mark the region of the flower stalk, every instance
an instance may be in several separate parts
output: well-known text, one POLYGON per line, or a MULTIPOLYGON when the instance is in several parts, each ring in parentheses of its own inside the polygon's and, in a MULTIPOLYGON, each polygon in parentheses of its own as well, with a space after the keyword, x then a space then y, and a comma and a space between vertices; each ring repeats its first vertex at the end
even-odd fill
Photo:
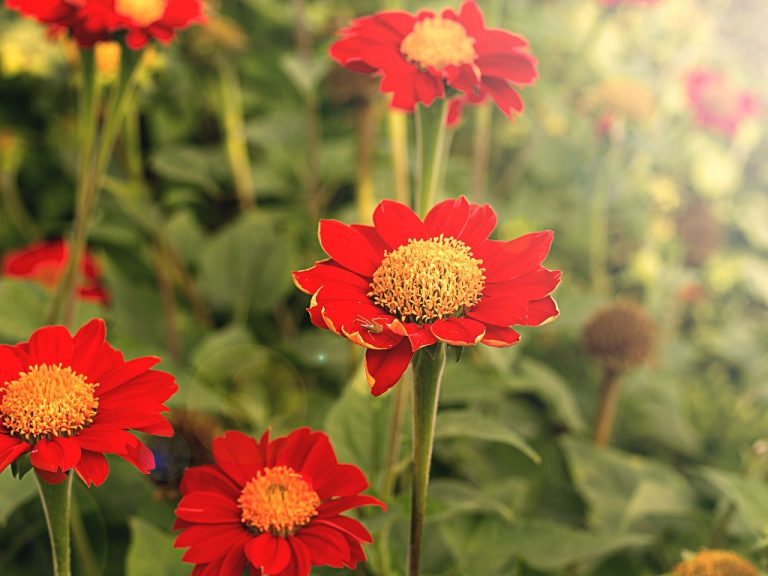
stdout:
POLYGON ((424 217, 437 200, 437 194, 443 167, 443 160, 446 148, 446 122, 448 106, 448 100, 442 100, 427 107, 420 105, 416 107, 417 171, 417 197, 414 203, 418 214, 424 217))
POLYGON ((413 473, 411 527, 408 566, 408 576, 418 576, 420 567, 421 548, 428 489, 430 467, 433 447, 440 386, 446 359, 445 344, 439 343, 418 351, 413 358, 413 473))
POLYGON ((72 474, 70 474, 64 482, 59 484, 49 484, 41 479, 35 474, 36 481, 48 529, 51 545, 53 564, 53 576, 71 576, 70 526, 70 520, 72 485, 72 474))
POLYGON ((613 430, 618 400, 618 393, 619 389, 620 375, 618 371, 607 366, 603 370, 603 377, 601 386, 599 407, 595 425, 594 442, 596 446, 605 446, 609 443, 613 430))

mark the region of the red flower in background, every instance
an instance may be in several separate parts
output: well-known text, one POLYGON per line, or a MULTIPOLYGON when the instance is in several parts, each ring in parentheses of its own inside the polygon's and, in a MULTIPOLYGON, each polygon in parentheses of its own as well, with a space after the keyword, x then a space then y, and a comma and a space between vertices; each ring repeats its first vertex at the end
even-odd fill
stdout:
POLYGON ((468 346, 483 343, 497 348, 516 344, 521 336, 510 325, 538 326, 553 319, 559 312, 550 294, 559 283, 561 273, 541 267, 554 237, 551 231, 537 232, 506 242, 487 239, 498 221, 491 206, 471 204, 463 197, 442 202, 432 209, 423 221, 407 206, 390 200, 381 201, 373 214, 374 226, 355 225, 349 226, 334 220, 320 220, 319 242, 330 258, 316 263, 312 268, 294 273, 294 280, 298 288, 313 295, 308 311, 313 324, 337 333, 366 348, 365 367, 372 393, 377 396, 395 385, 409 364, 415 351, 440 341, 457 346, 468 346))
POLYGON ((700 70, 696 70, 687 77, 687 90, 689 102, 698 123, 700 125, 728 135, 733 135, 744 120, 757 113, 757 100, 751 93, 734 88, 723 74, 700 70))
MULTIPOLYGON (((56 286, 65 270, 69 252, 68 245, 60 239, 33 244, 17 251, 8 252, 3 258, 2 265, 2 275, 35 281, 51 288, 56 286)), ((81 299, 104 303, 108 302, 108 295, 101 285, 101 274, 95 259, 87 250, 81 262, 81 281, 77 289, 77 293, 81 299)))
MULTIPOLYGON (((523 102, 513 86, 530 85, 537 77, 536 60, 528 51, 527 41, 522 37, 503 30, 486 28, 482 14, 474 0, 466 0, 458 13, 446 8, 440 15, 426 9, 415 15, 401 11, 382 12, 355 20, 351 26, 340 31, 341 38, 330 47, 330 54, 338 62, 353 71, 382 76, 380 90, 393 93, 391 106, 412 112, 418 102, 428 107, 435 99, 446 97, 446 87, 461 92, 458 102, 477 104, 491 97, 504 114, 511 118, 523 110, 523 102)), ((459 106, 453 103, 451 120, 455 120, 459 106)))
POLYGON ((125 361, 122 354, 105 342, 106 330, 103 320, 95 319, 83 326, 74 337, 63 326, 49 326, 36 331, 28 341, 14 346, 0 346, 0 472, 20 456, 29 452, 31 464, 43 480, 50 483, 61 483, 72 468, 87 485, 103 483, 110 470, 104 454, 115 454, 131 463, 145 474, 154 468, 154 457, 148 449, 130 430, 162 436, 172 436, 173 430, 161 413, 167 409, 163 404, 178 388, 171 374, 150 369, 160 361, 155 357, 143 357, 125 361))
POLYGON ((182 531, 174 545, 179 548, 189 548, 183 560, 196 564, 192 575, 240 576, 248 566, 250 574, 277 576, 309 576, 312 565, 353 568, 366 558, 360 543, 373 541, 370 534, 357 520, 341 515, 344 511, 363 506, 373 505, 386 508, 377 498, 360 494, 369 487, 363 473, 354 465, 339 464, 326 434, 301 428, 284 437, 270 441, 268 430, 259 441, 236 431, 230 431, 213 441, 213 452, 216 463, 187 469, 181 484, 182 498, 176 510, 177 519, 174 528, 182 531))
POLYGON ((126 42, 131 49, 143 48, 152 37, 162 42, 169 42, 177 30, 192 24, 205 22, 201 0, 7 0, 6 6, 50 26, 53 33, 68 29, 80 46, 89 47, 100 41, 115 39, 115 34, 123 31, 127 33, 126 42))

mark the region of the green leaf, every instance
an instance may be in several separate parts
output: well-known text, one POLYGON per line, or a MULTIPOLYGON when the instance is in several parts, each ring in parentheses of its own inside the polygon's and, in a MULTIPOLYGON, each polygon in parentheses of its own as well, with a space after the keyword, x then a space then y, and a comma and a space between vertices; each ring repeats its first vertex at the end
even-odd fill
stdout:
POLYGON ((0 324, 0 339, 9 342, 16 342, 26 340, 32 332, 44 324, 45 315, 50 304, 50 296, 41 285, 31 282, 2 278, 0 282, 0 324))
POLYGON ((506 535, 509 543, 530 567, 544 571, 562 570, 580 563, 600 559, 623 550, 647 546, 653 541, 651 536, 632 534, 618 534, 614 532, 591 532, 575 529, 553 522, 542 520, 535 520, 516 525, 506 535))
POLYGON ((20 479, 14 477, 10 470, 0 473, 0 525, 4 525, 11 514, 22 504, 31 498, 36 493, 35 480, 29 473, 20 479))
POLYGON ((126 560, 126 576, 145 576, 149 574, 156 576, 187 576, 190 571, 190 565, 181 561, 185 550, 173 548, 174 535, 168 530, 161 530, 156 526, 138 517, 134 517, 129 520, 131 536, 131 541, 126 560))
POLYGON ((701 472, 706 481, 716 488, 724 497, 733 502, 736 507, 739 518, 748 532, 756 534, 768 531, 768 486, 764 480, 744 477, 733 473, 711 468, 702 468, 701 472))
POLYGON ((518 450, 536 463, 540 463, 540 457, 521 435, 512 430, 502 423, 476 411, 468 410, 442 411, 437 419, 435 439, 461 438, 503 443, 518 450))
POLYGON ((440 522, 437 527, 454 560, 454 568, 449 574, 494 576, 510 575, 509 566, 516 551, 510 541, 510 527, 507 523, 492 517, 457 517, 448 522, 440 522))

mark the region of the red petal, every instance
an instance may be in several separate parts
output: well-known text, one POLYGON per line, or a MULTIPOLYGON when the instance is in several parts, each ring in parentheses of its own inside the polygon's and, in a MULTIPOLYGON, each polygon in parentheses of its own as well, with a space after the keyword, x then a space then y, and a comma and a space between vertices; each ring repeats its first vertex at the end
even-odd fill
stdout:
POLYGON ((319 290, 323 285, 332 284, 348 284, 365 290, 369 289, 370 282, 356 273, 349 270, 332 261, 327 261, 318 263, 310 269, 293 272, 294 283, 298 288, 306 293, 313 294, 319 290))
POLYGON ((483 265, 486 269, 487 283, 493 283, 509 280, 539 268, 549 251, 554 235, 550 230, 528 234, 507 242, 489 240, 483 243, 473 251, 474 256, 483 260, 483 265))
MULTIPOLYGON (((160 358, 156 357, 140 357, 123 363, 107 374, 103 376, 97 389, 97 393, 100 397, 105 395, 109 391, 117 387, 127 383, 133 379, 147 372, 154 366, 160 362, 160 358)), ((154 371, 155 375, 166 374, 158 371, 154 371)))
POLYGON ((497 224, 497 217, 495 212, 489 204, 480 205, 474 204, 470 204, 470 212, 465 226, 458 238, 473 248, 488 238, 495 228, 497 224))
POLYGON ((366 351, 364 364, 368 383, 374 396, 379 396, 395 385, 407 368, 413 356, 409 340, 404 339, 401 343, 390 350, 379 351, 370 349, 366 351))
POLYGON ((255 476, 265 465, 264 456, 255 439, 236 431, 228 431, 221 437, 214 439, 212 443, 212 449, 215 460, 225 473, 229 475, 238 486, 243 486, 255 476))
MULTIPOLYGON (((483 78, 482 82, 491 94, 495 91, 502 92, 509 89, 519 98, 516 92, 506 83, 509 82, 520 85, 526 85, 534 82, 538 75, 536 69, 536 60, 531 55, 517 51, 512 53, 483 54, 476 60, 476 65, 480 70, 483 78)), ((522 102, 519 106, 514 108, 518 111, 522 109, 522 102)))
POLYGON ((326 500, 334 497, 355 495, 367 489, 368 483, 362 471, 357 467, 351 464, 337 464, 334 466, 330 466, 322 473, 313 479, 313 486, 321 500, 326 500))
POLYGON ((320 243, 326 253, 338 263, 352 271, 367 277, 371 276, 380 263, 380 259, 372 246, 360 232, 347 225, 335 220, 321 220, 318 233, 320 243))
POLYGON ((396 333, 407 337, 410 342, 412 351, 414 352, 421 348, 434 344, 437 340, 430 330, 428 326, 407 322, 402 322, 398 320, 394 320, 389 327, 396 333))
POLYGON ((534 326, 539 326, 554 319, 559 313, 557 305, 552 296, 548 296, 540 300, 529 302, 527 315, 523 325, 534 326))
POLYGON ((523 102, 519 94, 505 80, 501 80, 494 78, 484 78, 482 84, 485 89, 492 97, 501 111, 510 119, 514 119, 515 113, 523 112, 523 102))
POLYGON ((94 319, 81 327, 73 338, 73 357, 71 363, 72 369, 79 373, 86 374, 89 372, 94 361, 98 356, 105 341, 106 335, 106 327, 104 321, 100 319, 94 319))
POLYGON ((357 507, 373 505, 377 506, 383 510, 386 510, 386 505, 382 502, 373 496, 356 494, 358 495, 346 496, 342 497, 325 502, 319 507, 318 512, 321 517, 335 516, 343 512, 357 507))
POLYGON ((33 446, 29 444, 6 434, 0 433, 0 473, 11 463, 17 459, 21 455, 31 450, 33 446))
POLYGON ((351 227, 362 234, 368 241, 377 253, 377 257, 379 261, 384 257, 384 253, 389 249, 389 247, 379 234, 374 226, 356 224, 352 224, 351 227))
POLYGON ((174 548, 190 547, 183 557, 183 561, 197 564, 213 562, 225 556, 233 545, 239 541, 243 544, 250 539, 247 531, 242 525, 230 524, 221 525, 199 524, 186 529, 175 541, 174 548))
POLYGON ((310 552, 300 539, 295 536, 288 536, 287 540, 292 550, 292 561, 279 576, 310 576, 312 564, 310 552))
POLYGON ((60 363, 65 366, 69 366, 71 362, 73 347, 72 338, 68 330, 63 326, 49 326, 38 330, 33 333, 29 340, 28 347, 30 358, 36 364, 56 364, 60 363))
POLYGON ((438 339, 452 345, 461 346, 475 345, 482 339, 485 333, 485 324, 468 318, 449 318, 447 319, 437 319, 431 326, 431 331, 438 339))
POLYGON ((55 485, 63 483, 68 477, 67 473, 62 471, 56 472, 52 472, 36 468, 35 471, 39 478, 49 484, 53 484, 55 485))
POLYGON ((153 453, 137 438, 133 437, 133 443, 129 445, 126 453, 117 455, 134 465, 140 472, 147 474, 155 467, 155 462, 153 453))
POLYGON ((314 524, 301 530, 297 536, 310 552, 312 565, 325 565, 337 568, 342 568, 350 561, 350 547, 342 533, 328 526, 314 524))
POLYGON ((558 286, 561 278, 561 272, 541 268, 505 282, 489 284, 485 287, 483 297, 488 298, 522 299, 527 300, 538 300, 544 298, 558 286))
POLYGON ((352 536, 357 540, 369 543, 373 541, 372 537, 365 527, 358 521, 348 517, 342 516, 338 516, 331 518, 325 518, 321 520, 317 520, 318 524, 328 525, 343 531, 352 536))
POLYGON ((65 438, 57 437, 51 440, 41 439, 36 443, 31 451, 31 463, 35 468, 55 473, 60 471, 65 472, 71 469, 77 464, 81 457, 81 451, 80 446, 76 440, 72 438, 65 438))
POLYGON ((100 486, 106 479, 109 472, 109 466, 107 460, 103 454, 86 450, 82 450, 81 459, 75 467, 75 470, 78 475, 89 488, 91 485, 100 486))
POLYGON ((477 320, 488 326, 497 326, 506 327, 524 322, 527 314, 528 306, 528 298, 492 297, 484 296, 476 307, 466 314, 471 318, 477 320))
POLYGON ((189 468, 185 471, 181 481, 180 490, 183 495, 194 491, 219 491, 235 500, 239 497, 241 490, 231 479, 216 467, 212 465, 205 465, 189 468))
POLYGON ((520 339, 520 334, 510 328, 488 325, 490 326, 486 326, 486 333, 481 342, 484 344, 495 347, 506 347, 516 344, 520 339))
POLYGON ((264 533, 253 539, 245 545, 245 553, 251 563, 255 566, 259 567, 267 574, 276 574, 284 570, 291 560, 292 555, 291 548, 285 539, 280 537, 275 537, 268 533, 264 533))
POLYGON ((217 492, 207 491, 189 493, 183 497, 176 509, 176 517, 191 522, 203 524, 220 524, 235 523, 239 526, 241 521, 239 508, 235 500, 217 492))
POLYGON ((430 237, 434 237, 442 234, 448 237, 458 238, 467 223, 470 211, 470 206, 466 198, 462 195, 457 199, 451 199, 440 202, 430 210, 425 219, 425 224, 430 237))
POLYGON ((390 200, 383 200, 376 208, 373 215, 376 231, 384 239, 391 249, 407 244, 410 239, 421 239, 427 237, 427 231, 424 225, 417 215, 408 207, 401 203, 390 200))
MULTIPOLYGON (((5 345, 0 345, 0 383, 6 383, 17 379, 19 375, 26 367, 16 353, 13 347, 5 345)), ((5 386, 0 387, 0 399, 4 394, 5 386)))

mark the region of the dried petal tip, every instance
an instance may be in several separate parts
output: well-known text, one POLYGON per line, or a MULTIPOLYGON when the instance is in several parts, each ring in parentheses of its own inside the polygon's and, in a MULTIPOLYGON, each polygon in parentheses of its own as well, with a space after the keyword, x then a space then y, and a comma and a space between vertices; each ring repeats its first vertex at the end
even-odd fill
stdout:
POLYGON ((656 331, 654 322, 643 308, 635 302, 626 300, 617 300, 597 310, 584 328, 582 339, 585 351, 603 363, 606 368, 621 372, 641 364, 649 358, 655 345, 656 331))
POLYGON ((673 576, 759 576, 759 572, 753 564, 740 556, 730 551, 714 550, 703 550, 693 557, 678 564, 672 572, 673 576))

